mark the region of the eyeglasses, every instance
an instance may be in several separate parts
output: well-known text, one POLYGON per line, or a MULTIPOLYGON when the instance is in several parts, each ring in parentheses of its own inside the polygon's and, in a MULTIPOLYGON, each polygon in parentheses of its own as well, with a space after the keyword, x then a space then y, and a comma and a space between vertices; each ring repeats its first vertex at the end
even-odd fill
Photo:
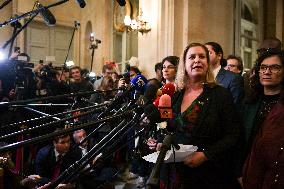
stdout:
POLYGON ((260 68, 259 72, 261 73, 265 73, 267 70, 268 69, 273 73, 275 74, 279 72, 282 68, 282 66, 277 64, 272 64, 274 65, 261 65, 260 68))

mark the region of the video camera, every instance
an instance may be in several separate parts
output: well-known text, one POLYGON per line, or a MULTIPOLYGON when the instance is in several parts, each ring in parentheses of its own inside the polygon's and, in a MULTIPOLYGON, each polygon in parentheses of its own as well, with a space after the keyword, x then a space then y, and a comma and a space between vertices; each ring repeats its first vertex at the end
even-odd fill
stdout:
POLYGON ((41 68, 39 74, 38 72, 38 77, 45 82, 50 82, 56 79, 56 75, 57 73, 54 68, 53 69, 52 63, 48 63, 50 64, 45 65, 41 68))

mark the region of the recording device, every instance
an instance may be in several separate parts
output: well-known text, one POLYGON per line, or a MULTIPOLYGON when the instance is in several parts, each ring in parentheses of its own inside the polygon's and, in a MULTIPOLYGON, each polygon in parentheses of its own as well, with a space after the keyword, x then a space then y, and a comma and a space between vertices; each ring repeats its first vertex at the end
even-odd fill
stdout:
POLYGON ((54 69, 52 65, 52 63, 50 63, 48 64, 43 66, 40 71, 38 75, 39 78, 46 82, 50 82, 56 79, 56 73, 57 73, 54 69))
POLYGON ((49 9, 45 8, 42 4, 40 4, 37 0, 35 6, 39 9, 41 9, 40 13, 43 18, 45 23, 49 26, 54 26, 56 24, 56 20, 54 16, 49 9))
POLYGON ((80 22, 75 20, 74 23, 75 28, 81 27, 80 26, 80 22))
POLYGON ((90 49, 97 49, 98 47, 98 43, 99 45, 102 41, 98 39, 95 38, 95 33, 91 33, 90 36, 90 40, 91 44, 90 49))
POLYGON ((17 96, 17 99, 22 98, 20 99, 27 98, 32 98, 34 93, 35 93, 35 90, 33 91, 34 82, 32 69, 34 66, 34 64, 21 60, 12 59, 1 63, 0 68, 0 74, 2 82, 2 86, 4 93, 4 95, 8 95, 8 94, 11 89, 15 89, 16 94, 22 96, 17 96))

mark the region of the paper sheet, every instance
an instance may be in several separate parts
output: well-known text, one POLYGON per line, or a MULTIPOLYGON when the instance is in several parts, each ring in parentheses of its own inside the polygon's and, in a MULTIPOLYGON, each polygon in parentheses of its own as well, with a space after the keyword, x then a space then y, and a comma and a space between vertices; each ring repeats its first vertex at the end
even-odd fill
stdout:
MULTIPOLYGON (((180 162, 184 160, 184 158, 196 151, 197 151, 198 147, 196 146, 191 145, 187 145, 179 144, 180 148, 179 150, 175 150, 175 155, 173 154, 173 150, 171 150, 167 151, 164 161, 165 163, 176 162, 180 162)), ((143 157, 142 158, 147 161, 152 163, 156 163, 158 155, 159 155, 159 151, 150 154, 143 157)))

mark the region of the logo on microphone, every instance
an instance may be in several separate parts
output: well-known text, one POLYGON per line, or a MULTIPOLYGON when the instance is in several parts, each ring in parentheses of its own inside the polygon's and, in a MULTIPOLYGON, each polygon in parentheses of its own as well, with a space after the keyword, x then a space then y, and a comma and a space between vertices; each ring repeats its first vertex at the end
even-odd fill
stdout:
POLYGON ((143 88, 146 84, 142 78, 140 76, 136 82, 137 86, 142 88, 142 86, 143 88))

